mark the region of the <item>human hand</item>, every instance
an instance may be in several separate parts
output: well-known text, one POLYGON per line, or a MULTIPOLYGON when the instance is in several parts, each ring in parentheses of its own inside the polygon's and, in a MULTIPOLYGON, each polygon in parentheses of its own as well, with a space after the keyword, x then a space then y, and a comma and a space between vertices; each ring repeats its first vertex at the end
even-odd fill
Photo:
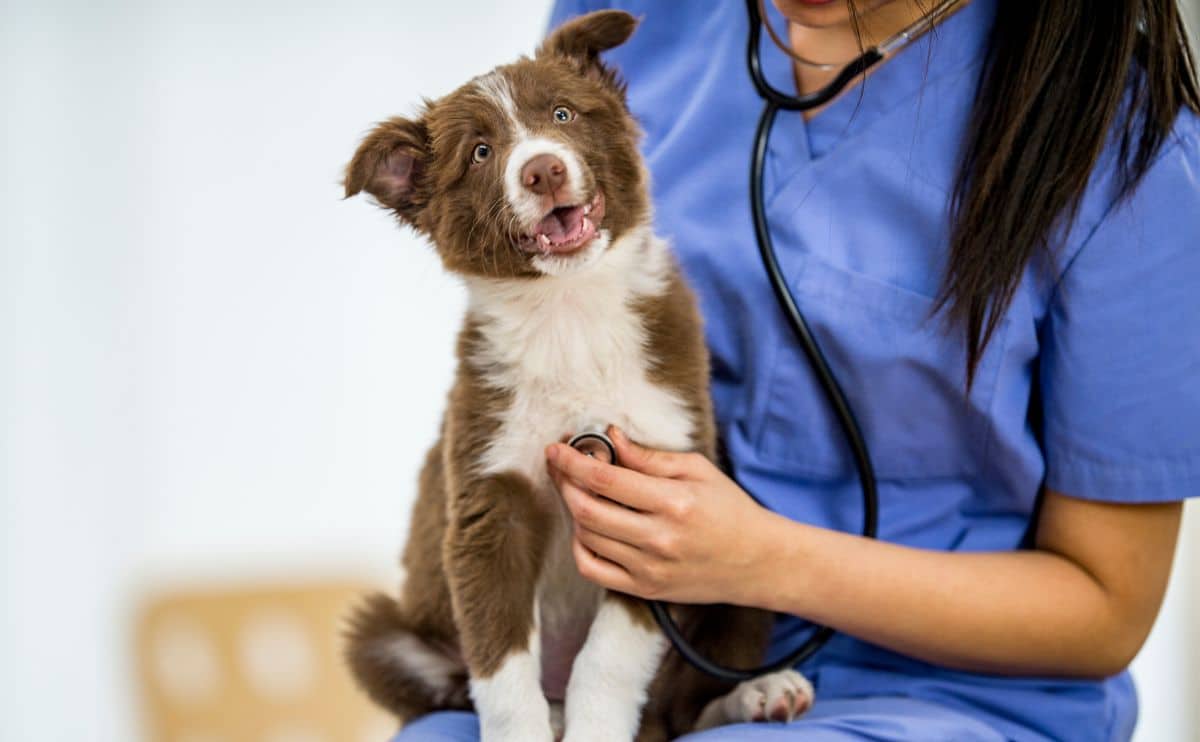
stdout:
POLYGON ((572 550, 581 576, 610 589, 644 598, 680 603, 724 603, 753 605, 753 588, 766 580, 769 550, 763 540, 765 522, 771 515, 703 455, 652 450, 636 444, 614 426, 607 431, 615 446, 621 467, 603 463, 559 442, 546 448, 548 470, 575 521, 572 550))

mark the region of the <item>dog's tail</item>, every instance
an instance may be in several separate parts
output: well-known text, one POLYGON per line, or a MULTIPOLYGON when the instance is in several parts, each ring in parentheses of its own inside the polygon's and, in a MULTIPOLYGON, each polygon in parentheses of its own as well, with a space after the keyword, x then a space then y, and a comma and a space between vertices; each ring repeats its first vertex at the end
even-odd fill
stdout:
POLYGON ((367 596, 354 610, 349 619, 346 634, 345 658, 358 684, 373 700, 405 721, 435 710, 456 709, 471 709, 468 693, 468 676, 465 664, 456 648, 423 637, 409 624, 395 599, 383 593, 375 593, 367 596))

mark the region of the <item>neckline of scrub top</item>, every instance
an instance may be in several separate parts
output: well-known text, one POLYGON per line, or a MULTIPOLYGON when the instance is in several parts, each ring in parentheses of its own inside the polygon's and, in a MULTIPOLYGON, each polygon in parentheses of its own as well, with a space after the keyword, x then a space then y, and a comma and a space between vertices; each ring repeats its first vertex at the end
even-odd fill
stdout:
MULTIPOLYGON (((983 56, 995 14, 995 0, 969 0, 967 4, 933 29, 874 68, 867 77, 850 87, 809 120, 799 112, 780 111, 769 141, 768 185, 766 191, 768 199, 799 169, 819 161, 870 126, 893 108, 923 93, 942 77, 963 71, 983 56)), ((771 84, 785 92, 795 92, 792 60, 764 34, 760 49, 764 71, 771 84)), ((773 3, 765 3, 774 28, 786 29, 786 22, 773 3)))

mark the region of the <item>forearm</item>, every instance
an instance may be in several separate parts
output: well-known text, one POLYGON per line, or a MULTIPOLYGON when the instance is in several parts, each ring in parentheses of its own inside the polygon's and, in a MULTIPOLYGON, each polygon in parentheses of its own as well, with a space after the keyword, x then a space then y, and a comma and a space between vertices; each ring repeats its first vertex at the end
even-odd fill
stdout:
POLYGON ((801 616, 910 656, 961 669, 1027 675, 1108 676, 1124 668, 1138 650, 1152 626, 1166 588, 1182 509, 1178 502, 1127 504, 1090 500, 1044 489, 1036 520, 1037 550, 990 553, 941 552, 903 547, 794 522, 764 509, 702 456, 656 451, 637 446, 615 430, 610 431, 624 467, 606 465, 557 443, 547 453, 577 527, 572 548, 581 575, 607 588, 645 598, 685 603, 737 603, 801 616))
POLYGON ((910 548, 804 525, 770 513, 762 542, 773 556, 762 561, 755 579, 747 581, 746 603, 799 616, 928 662, 967 670, 1032 675, 1105 676, 1124 668, 1141 643, 1141 637, 1132 637, 1101 583, 1071 559, 1046 551, 983 553, 940 552, 910 548))

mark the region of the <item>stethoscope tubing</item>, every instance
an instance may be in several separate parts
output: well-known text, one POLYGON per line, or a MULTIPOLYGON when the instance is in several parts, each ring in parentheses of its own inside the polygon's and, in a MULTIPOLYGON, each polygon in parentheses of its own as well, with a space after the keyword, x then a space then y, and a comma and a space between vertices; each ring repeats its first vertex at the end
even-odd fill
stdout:
MULTIPOLYGON (((751 159, 750 196, 754 228, 761 259, 777 299, 837 419, 853 458, 859 479, 863 503, 862 536, 875 539, 878 529, 878 498, 876 477, 866 442, 851 406, 806 320, 782 272, 770 233, 764 202, 765 162, 773 123, 780 110, 799 111, 811 110, 832 100, 854 79, 885 57, 876 49, 870 49, 848 65, 824 88, 804 96, 788 95, 770 85, 763 74, 759 48, 762 21, 756 0, 746 0, 750 20, 747 65, 756 88, 765 103, 757 125, 751 159)), ((819 625, 803 644, 782 658, 755 668, 730 668, 711 661, 689 644, 670 615, 668 605, 660 601, 648 601, 657 623, 682 657, 699 670, 722 680, 736 683, 792 667, 812 657, 836 632, 828 627, 819 625)))
MULTIPOLYGON (((790 111, 805 111, 814 109, 828 103, 845 89, 849 83, 883 59, 884 55, 875 48, 869 49, 842 68, 832 81, 820 89, 802 96, 790 95, 776 88, 766 79, 761 62, 760 46, 762 19, 759 12, 758 0, 746 0, 750 18, 750 27, 747 54, 747 64, 754 86, 767 105, 790 111)), ((762 127, 760 118, 760 132, 762 127)))

